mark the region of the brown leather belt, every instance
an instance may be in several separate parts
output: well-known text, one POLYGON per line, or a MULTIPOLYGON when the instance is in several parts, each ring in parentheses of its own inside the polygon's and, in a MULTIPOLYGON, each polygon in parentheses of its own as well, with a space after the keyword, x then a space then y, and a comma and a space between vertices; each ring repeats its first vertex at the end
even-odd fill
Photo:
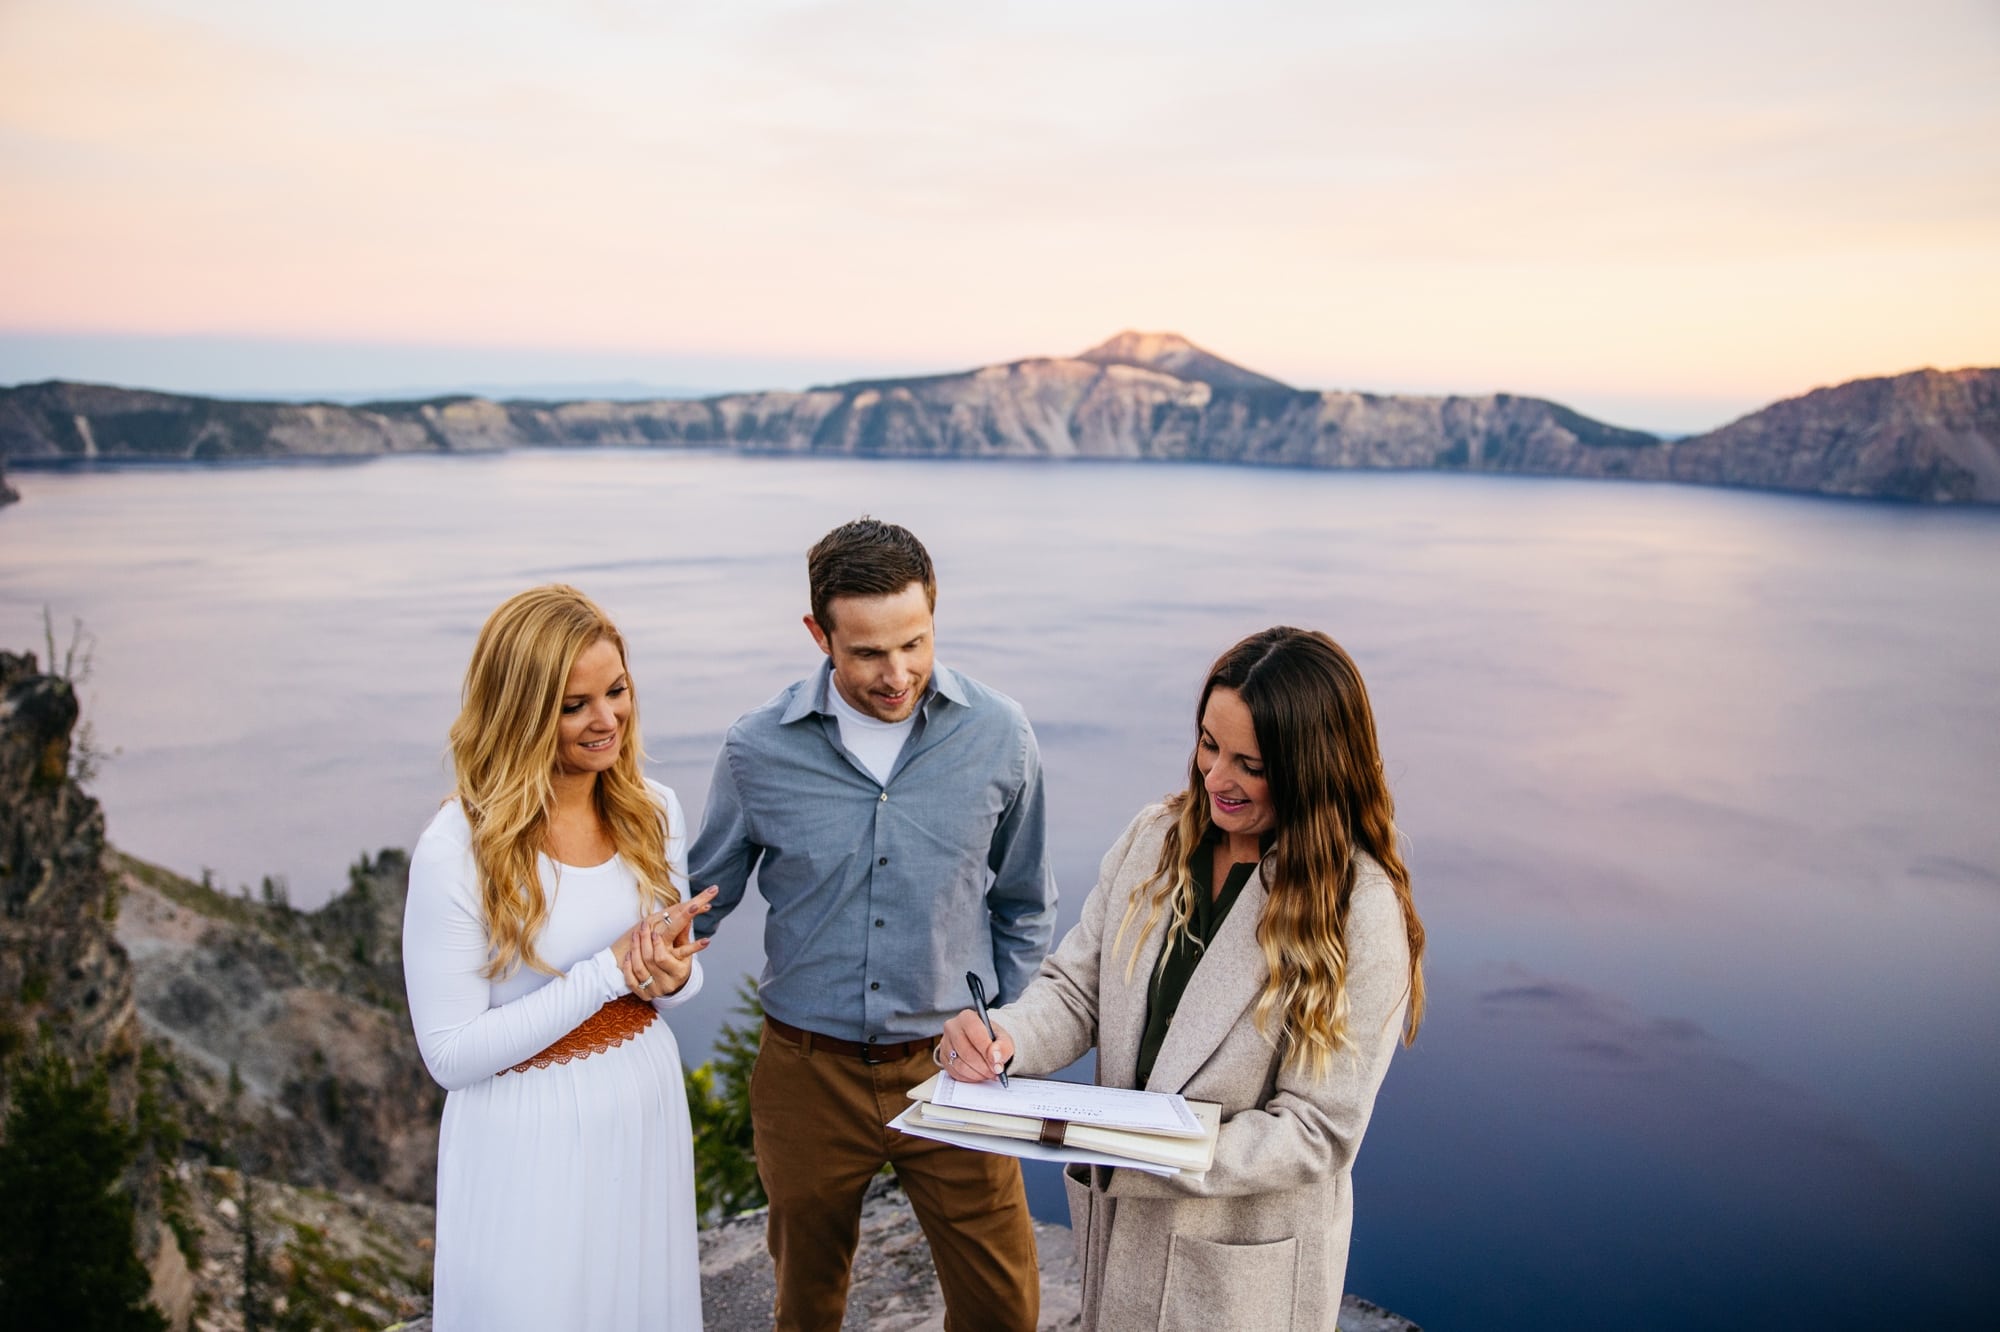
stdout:
POLYGON ((524 1073, 533 1068, 545 1068, 602 1053, 631 1039, 646 1030, 658 1017, 650 1003, 628 992, 608 1002, 573 1029, 541 1052, 500 1073, 524 1073))
POLYGON ((803 1052, 809 1054, 817 1050, 861 1059, 864 1064, 875 1065, 897 1061, 918 1053, 929 1053, 935 1038, 890 1043, 884 1042, 858 1043, 804 1030, 783 1022, 767 1014, 764 1021, 770 1030, 800 1046, 803 1052))

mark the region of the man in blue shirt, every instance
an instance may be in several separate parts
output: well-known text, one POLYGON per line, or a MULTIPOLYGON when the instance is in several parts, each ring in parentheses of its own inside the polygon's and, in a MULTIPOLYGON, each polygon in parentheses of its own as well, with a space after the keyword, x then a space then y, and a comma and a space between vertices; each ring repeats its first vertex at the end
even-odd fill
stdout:
POLYGON ((979 973, 997 1005, 1019 996, 1052 942, 1056 895, 1045 852, 1045 806, 1038 747, 1019 705, 934 661, 935 572, 925 548, 904 528, 865 518, 838 528, 815 545, 807 558, 812 611, 804 620, 827 663, 732 725, 717 759, 703 824, 690 853, 691 882, 721 888, 696 930, 707 938, 739 902, 753 869, 768 906, 759 994, 767 1019, 750 1088, 758 1171, 770 1200, 767 1239, 777 1272, 777 1328, 837 1330, 842 1320, 864 1188, 885 1163, 892 1164, 928 1238, 945 1299, 947 1328, 1031 1332, 1038 1320, 1039 1284, 1033 1233, 1017 1161, 900 1134, 885 1124, 908 1105, 904 1093, 936 1071, 930 1053, 946 1018, 968 1005, 966 972, 979 973))

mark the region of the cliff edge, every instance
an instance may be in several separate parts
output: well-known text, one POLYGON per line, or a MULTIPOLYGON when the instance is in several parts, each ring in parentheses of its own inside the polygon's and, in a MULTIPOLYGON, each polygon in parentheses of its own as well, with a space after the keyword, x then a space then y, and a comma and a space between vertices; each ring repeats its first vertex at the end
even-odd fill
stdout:
POLYGON ((141 1126, 141 1100, 151 1092, 129 958, 113 933, 120 900, 107 860, 102 811, 78 779, 89 758, 87 741, 77 741, 78 701, 70 679, 43 671, 32 655, 0 652, 0 1057, 10 1061, 44 1047, 86 1075, 103 1071, 111 1115, 141 1143, 138 1155, 119 1182, 134 1202, 134 1249, 151 1276, 153 1301, 177 1327, 185 1325, 195 1292, 185 1255, 171 1233, 163 1196, 171 1163, 154 1155, 158 1142, 141 1126))

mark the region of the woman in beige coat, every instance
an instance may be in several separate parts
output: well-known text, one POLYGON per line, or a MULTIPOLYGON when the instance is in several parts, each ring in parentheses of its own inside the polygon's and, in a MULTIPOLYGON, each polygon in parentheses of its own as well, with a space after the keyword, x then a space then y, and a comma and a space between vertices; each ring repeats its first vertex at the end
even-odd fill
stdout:
POLYGON ((1393 1049, 1421 1023, 1423 933, 1400 854, 1366 691, 1350 658, 1324 634, 1277 627, 1246 639, 1217 660, 1201 694, 1188 790, 1140 812, 1108 854, 1082 916, 1017 1002, 993 1011, 994 1040, 970 1011, 948 1022, 937 1053, 960 1081, 986 1081, 1003 1066, 1026 1076, 1057 1070, 1096 1045, 1098 1082, 1220 1102, 1223 1120, 1213 1167, 1203 1174, 1162 1177, 1125 1169, 1070 1167, 1065 1177, 1083 1272, 1084 1327, 1099 1329, 1333 1329, 1339 1311, 1352 1217, 1351 1166, 1393 1049))

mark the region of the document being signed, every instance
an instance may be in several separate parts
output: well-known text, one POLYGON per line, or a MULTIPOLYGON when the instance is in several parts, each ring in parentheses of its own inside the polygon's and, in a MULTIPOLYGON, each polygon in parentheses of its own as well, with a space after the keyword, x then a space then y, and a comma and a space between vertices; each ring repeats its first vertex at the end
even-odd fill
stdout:
POLYGON ((1075 1124, 1156 1134, 1167 1137, 1202 1138, 1206 1131, 1181 1095, 1014 1077, 1006 1088, 997 1082, 959 1083, 946 1074, 938 1078, 929 1099, 937 1106, 995 1114, 1068 1121, 1075 1124))

